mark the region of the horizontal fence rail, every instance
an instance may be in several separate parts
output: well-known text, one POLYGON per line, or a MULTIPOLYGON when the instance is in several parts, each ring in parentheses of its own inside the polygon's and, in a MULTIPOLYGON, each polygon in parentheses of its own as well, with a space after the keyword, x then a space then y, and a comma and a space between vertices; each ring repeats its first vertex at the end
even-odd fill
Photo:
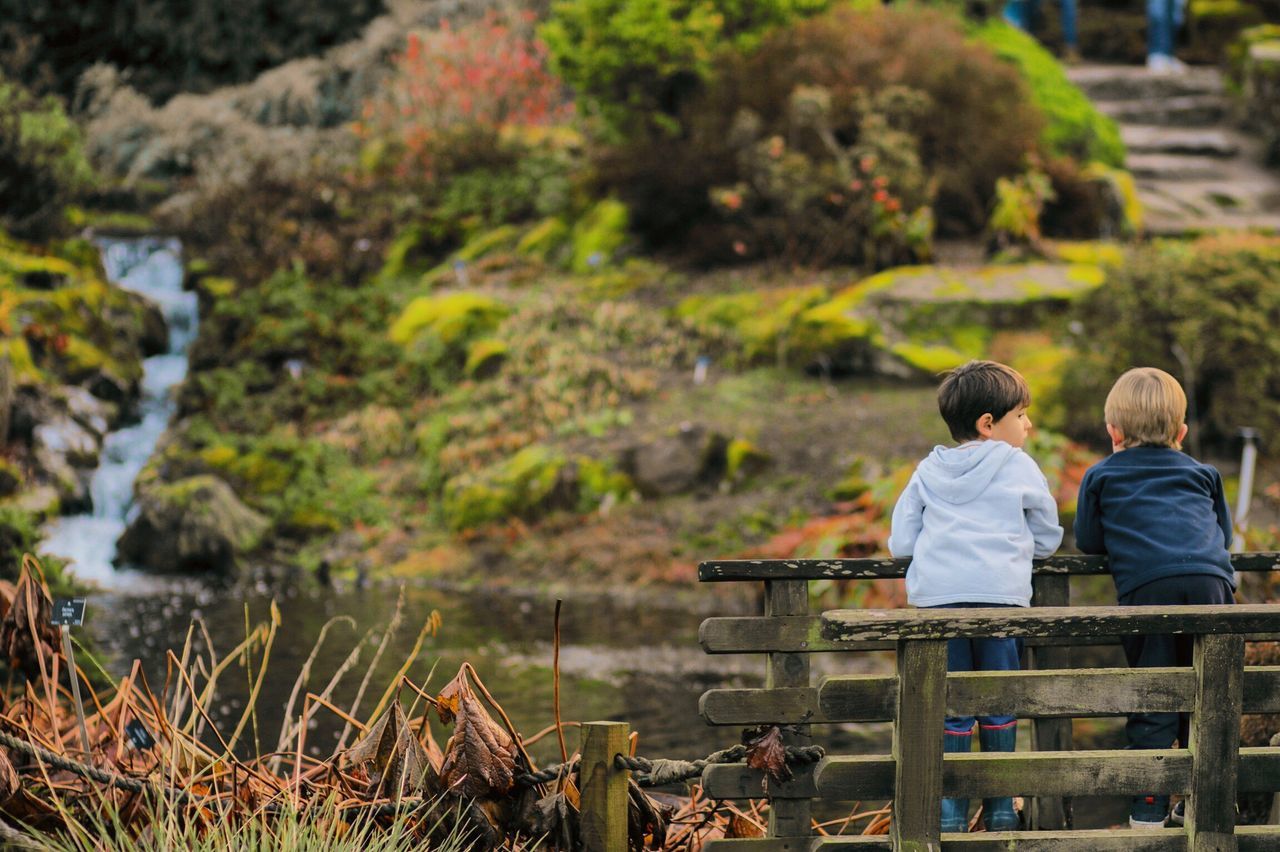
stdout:
MULTIPOLYGON (((1131 713, 1190 712, 1194 704, 1196 682, 1193 668, 1150 668, 948 673, 946 687, 946 714, 971 716, 1016 714, 1021 718, 1079 718, 1125 716, 1131 713)), ((698 707, 703 718, 712 725, 805 724, 892 721, 899 687, 897 675, 857 675, 825 677, 817 687, 782 689, 712 689, 703 694, 698 707)), ((1280 666, 1257 666, 1244 668, 1243 713, 1280 713, 1280 666)))
MULTIPOLYGON (((1237 792, 1280 793, 1280 748, 1238 748, 1241 713, 1280 713, 1280 666, 1243 666, 1245 640, 1280 638, 1280 607, 1257 605, 1152 607, 1069 607, 1068 577, 1107 574, 1106 560, 1099 557, 1056 557, 1036 563, 1034 607, 927 610, 834 610, 815 615, 803 604, 809 580, 902 578, 910 560, 739 560, 702 563, 699 570, 702 581, 764 580, 767 600, 785 593, 791 606, 767 606, 764 617, 706 619, 699 638, 707 653, 763 653, 774 667, 793 660, 794 677, 768 678, 764 689, 710 689, 700 700, 700 714, 715 725, 793 724, 807 736, 812 724, 893 721, 892 755, 829 756, 782 782, 742 765, 710 766, 703 774, 704 791, 715 799, 770 798, 773 810, 807 814, 810 801, 895 800, 890 837, 811 837, 791 820, 785 832, 772 830, 765 839, 715 841, 715 851, 740 852, 814 852, 839 849, 950 850, 1019 850, 1023 852, 1073 852, 1155 850, 1280 852, 1280 826, 1234 826, 1237 792), (1137 712, 1180 712, 1192 715, 1192 736, 1188 749, 1070 751, 1072 718, 1121 716, 1137 712), (1070 829, 1071 796, 1177 794, 1187 796, 1187 825, 1181 831, 1079 831, 1070 829), (1196 656, 1192 667, 1155 669, 1068 669, 1065 646, 1110 643, 1136 634, 1194 636, 1196 656), (1034 752, 941 754, 942 719, 946 715, 1011 715, 1032 721, 1034 752), (1025 796, 1032 827, 1067 830, 940 834, 940 798, 1025 796), (1036 668, 1027 671, 946 673, 946 641, 982 636, 1024 639, 1036 668), (812 685, 797 663, 810 653, 895 649, 897 674, 832 676, 812 685)), ((1280 571, 1280 552, 1234 555, 1233 566, 1240 572, 1280 571)))
MULTIPOLYGON (((700 563, 698 571, 699 580, 703 582, 793 580, 836 580, 903 579, 911 560, 907 558, 796 559, 774 560, 714 560, 700 563)), ((1068 576, 1108 575, 1107 559, 1103 556, 1057 555, 1033 562, 1033 575, 1068 576)), ((1280 551, 1231 554, 1231 565, 1236 572, 1247 573, 1280 571, 1280 551)))

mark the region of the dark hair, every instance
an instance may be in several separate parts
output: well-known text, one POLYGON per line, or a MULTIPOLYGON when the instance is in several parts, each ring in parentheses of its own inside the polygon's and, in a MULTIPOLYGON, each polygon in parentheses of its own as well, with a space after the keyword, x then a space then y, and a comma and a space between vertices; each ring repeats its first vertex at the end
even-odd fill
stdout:
POLYGON ((990 413, 997 422, 1016 407, 1030 405, 1030 393, 1026 381, 1018 372, 1007 366, 996 362, 975 360, 958 367, 947 375, 937 390, 939 410, 955 441, 971 440, 980 436, 975 425, 983 414, 990 413))

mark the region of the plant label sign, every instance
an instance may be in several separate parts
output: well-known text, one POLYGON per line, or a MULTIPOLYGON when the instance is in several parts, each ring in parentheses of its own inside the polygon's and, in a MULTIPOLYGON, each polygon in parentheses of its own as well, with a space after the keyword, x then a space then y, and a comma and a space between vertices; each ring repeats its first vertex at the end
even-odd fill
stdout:
POLYGON ((59 599, 54 602, 51 619, 51 624, 59 626, 79 626, 83 624, 86 605, 86 599, 59 599))

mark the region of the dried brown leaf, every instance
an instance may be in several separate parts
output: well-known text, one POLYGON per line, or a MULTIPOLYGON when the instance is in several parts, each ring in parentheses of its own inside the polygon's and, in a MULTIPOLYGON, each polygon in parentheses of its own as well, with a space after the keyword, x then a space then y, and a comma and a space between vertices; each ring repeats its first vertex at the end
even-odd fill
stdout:
POLYGON ((5 749, 0 749, 0 805, 4 804, 18 792, 20 785, 19 778, 5 749))
POLYGON ((757 736, 748 740, 747 745, 748 750, 746 760, 748 767, 766 772, 770 779, 781 782, 789 780, 793 775, 786 762, 786 752, 780 728, 774 725, 765 727, 757 736))
POLYGON ((24 562, 11 606, 0 621, 0 652, 15 666, 20 668, 29 679, 34 681, 41 677, 39 657, 42 652, 47 664, 51 661, 60 642, 59 631, 49 623, 52 609, 52 601, 43 582, 24 562))
POLYGON ((734 813, 730 818, 728 826, 724 835, 729 838, 754 838, 763 837, 765 833, 761 826, 754 821, 739 813, 734 813))
POLYGON ((442 724, 451 724, 458 713, 461 695, 472 691, 467 678, 465 666, 460 668, 457 675, 441 691, 437 697, 436 709, 442 724))
POLYGON ((534 804, 531 818, 526 826, 526 833, 533 837, 540 837, 554 849, 572 850, 577 848, 580 834, 580 817, 578 808, 570 802, 565 793, 556 793, 540 799, 534 804))
POLYGON ((436 773, 430 762, 427 752, 412 734, 399 702, 393 702, 390 708, 345 754, 350 764, 367 772, 369 780, 367 793, 372 798, 386 797, 397 798, 404 793, 415 793, 434 788, 436 773))
POLYGON ((513 786, 517 752, 517 746, 506 731, 492 719, 477 697, 467 687, 458 692, 458 703, 454 733, 446 744, 444 761, 440 773, 442 781, 450 791, 460 795, 476 798, 505 794, 513 786))

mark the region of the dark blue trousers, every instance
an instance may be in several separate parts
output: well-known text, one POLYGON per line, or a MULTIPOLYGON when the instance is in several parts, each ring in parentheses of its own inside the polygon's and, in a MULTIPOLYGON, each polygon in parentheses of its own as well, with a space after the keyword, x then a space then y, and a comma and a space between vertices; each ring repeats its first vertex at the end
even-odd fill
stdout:
MULTIPOLYGON (((1234 604, 1233 593, 1229 583, 1220 577, 1209 575, 1186 575, 1158 579, 1145 584, 1118 599, 1121 606, 1234 604)), ((1121 641, 1129 667, 1190 667, 1193 660, 1194 637, 1187 635, 1128 636, 1121 641)), ((1166 749, 1171 747, 1176 739, 1182 748, 1187 747, 1189 734, 1189 714, 1167 713, 1130 714, 1126 727, 1129 747, 1135 749, 1166 749)))
MULTIPOLYGON (((948 663, 947 668, 949 672, 983 671, 1019 671, 1022 643, 1021 639, 1001 638, 978 638, 974 639, 953 639, 948 641, 948 663)), ((945 724, 946 732, 952 734, 967 734, 972 731, 975 720, 973 716, 947 716, 945 724)), ((977 721, 985 728, 996 728, 1008 726, 1015 721, 1015 716, 977 716, 977 721)), ((989 603, 954 603, 934 608, 991 608, 1009 606, 989 603)))

